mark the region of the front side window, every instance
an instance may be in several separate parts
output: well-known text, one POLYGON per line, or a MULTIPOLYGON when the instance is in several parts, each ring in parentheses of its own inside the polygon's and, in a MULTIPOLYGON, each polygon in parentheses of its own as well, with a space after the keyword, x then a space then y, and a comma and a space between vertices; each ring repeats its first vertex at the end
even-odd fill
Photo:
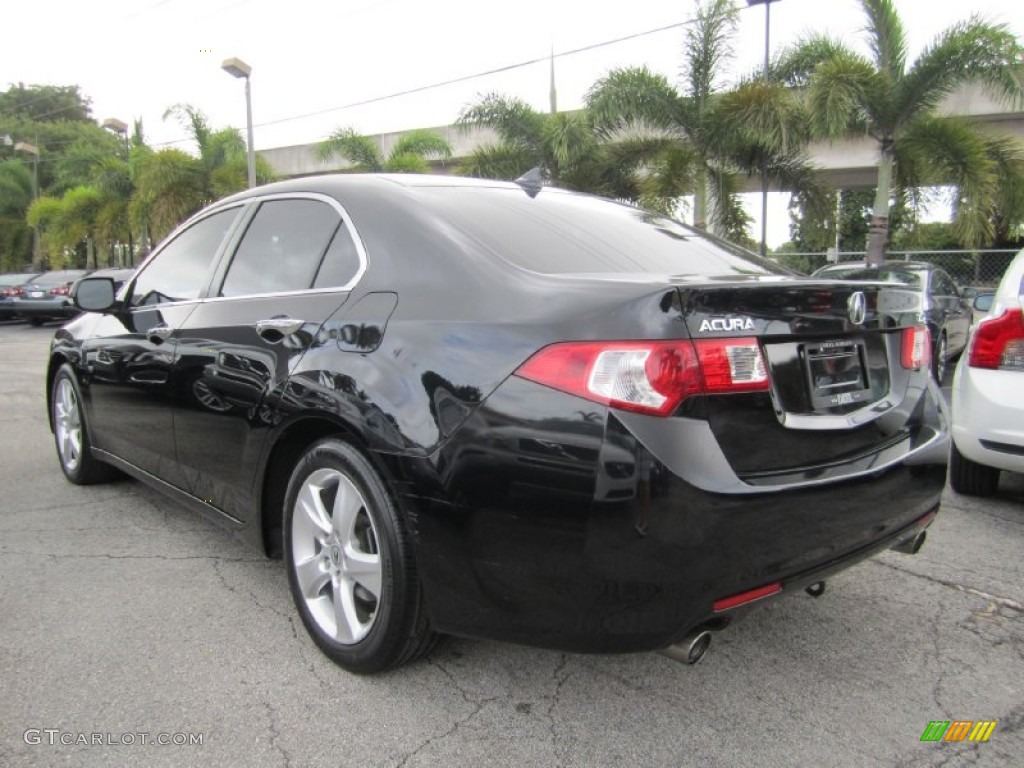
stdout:
POLYGON ((133 287, 130 302, 131 307, 197 299, 206 284, 211 266, 221 244, 241 209, 236 207, 215 213, 200 220, 182 232, 159 252, 138 276, 133 287))
POLYGON ((300 199, 263 201, 250 224, 236 251, 224 280, 220 296, 231 296, 283 292, 309 289, 313 284, 325 253, 341 222, 339 214, 332 206, 318 200, 300 199))

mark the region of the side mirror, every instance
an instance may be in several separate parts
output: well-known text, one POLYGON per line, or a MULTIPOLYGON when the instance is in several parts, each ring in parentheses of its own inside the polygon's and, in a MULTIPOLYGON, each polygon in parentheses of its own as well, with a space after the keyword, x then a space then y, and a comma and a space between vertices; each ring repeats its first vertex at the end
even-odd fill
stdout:
POLYGON ((104 277, 86 277, 78 282, 74 290, 73 302, 76 307, 85 311, 102 312, 109 310, 115 304, 115 288, 113 279, 104 277))
POLYGON ((994 299, 994 294, 990 293, 985 293, 977 296, 974 300, 973 305, 974 309, 983 312, 989 312, 992 307, 994 299))

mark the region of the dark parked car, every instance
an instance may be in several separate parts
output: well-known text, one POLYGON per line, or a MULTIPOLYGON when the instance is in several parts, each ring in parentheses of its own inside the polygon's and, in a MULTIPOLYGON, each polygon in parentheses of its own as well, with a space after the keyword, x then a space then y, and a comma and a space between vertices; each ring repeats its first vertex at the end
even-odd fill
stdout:
POLYGON ((87 278, 78 285, 77 303, 90 311, 58 330, 52 344, 46 386, 60 466, 73 483, 101 482, 119 469, 155 486, 284 561, 295 605, 311 637, 327 655, 350 670, 368 672, 400 665, 426 652, 440 633, 495 638, 559 649, 595 652, 665 649, 691 663, 701 656, 711 637, 757 600, 806 588, 819 595, 826 576, 888 547, 915 552, 938 508, 949 445, 944 401, 929 374, 926 330, 912 315, 884 310, 890 286, 803 278, 668 219, 619 203, 551 188, 444 177, 339 175, 275 183, 226 198, 194 217, 162 244, 116 296, 109 278, 87 278))
POLYGON ((38 276, 40 272, 29 272, 25 273, 12 273, 0 274, 0 320, 7 320, 16 316, 14 310, 14 298, 20 294, 23 285, 38 276))
POLYGON ((13 311, 33 325, 40 325, 47 320, 66 319, 73 317, 79 313, 70 298, 70 290, 75 281, 89 274, 90 270, 59 270, 44 273, 23 285, 19 294, 14 297, 12 305, 13 311))
POLYGON ((964 295, 950 276, 942 269, 930 263, 903 261, 888 261, 876 266, 869 266, 862 262, 831 265, 815 271, 812 276, 846 280, 895 282, 905 284, 916 296, 931 338, 932 373, 938 382, 943 383, 951 360, 956 359, 965 349, 973 317, 971 297, 964 295))

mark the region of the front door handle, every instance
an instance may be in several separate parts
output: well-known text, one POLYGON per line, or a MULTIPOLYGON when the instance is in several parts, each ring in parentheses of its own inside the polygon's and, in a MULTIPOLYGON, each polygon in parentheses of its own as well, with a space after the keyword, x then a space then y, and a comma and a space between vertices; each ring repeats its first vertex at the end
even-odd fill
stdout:
POLYGON ((151 328, 146 332, 146 336, 149 342, 155 345, 161 344, 169 338, 174 330, 166 325, 161 324, 151 328))
POLYGON ((306 324, 304 320, 284 316, 258 320, 256 326, 257 332, 262 338, 270 343, 275 343, 279 342, 286 337, 296 333, 306 324))

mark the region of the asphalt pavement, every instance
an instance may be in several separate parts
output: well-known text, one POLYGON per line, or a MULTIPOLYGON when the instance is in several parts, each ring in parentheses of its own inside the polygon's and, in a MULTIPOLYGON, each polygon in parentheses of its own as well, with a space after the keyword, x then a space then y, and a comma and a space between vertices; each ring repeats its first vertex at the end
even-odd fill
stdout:
POLYGON ((346 673, 319 654, 294 614, 283 569, 135 480, 79 489, 62 478, 46 421, 43 381, 48 344, 55 328, 0 323, 0 765, 405 766, 1021 766, 1024 762, 1024 479, 1005 477, 998 499, 979 501, 949 492, 924 548, 916 557, 888 552, 833 578, 819 600, 802 594, 770 601, 720 635, 701 664, 688 668, 658 654, 590 656, 543 651, 494 642, 448 639, 427 659, 386 675, 363 678, 346 673), (930 721, 997 721, 988 742, 921 742, 930 721))

